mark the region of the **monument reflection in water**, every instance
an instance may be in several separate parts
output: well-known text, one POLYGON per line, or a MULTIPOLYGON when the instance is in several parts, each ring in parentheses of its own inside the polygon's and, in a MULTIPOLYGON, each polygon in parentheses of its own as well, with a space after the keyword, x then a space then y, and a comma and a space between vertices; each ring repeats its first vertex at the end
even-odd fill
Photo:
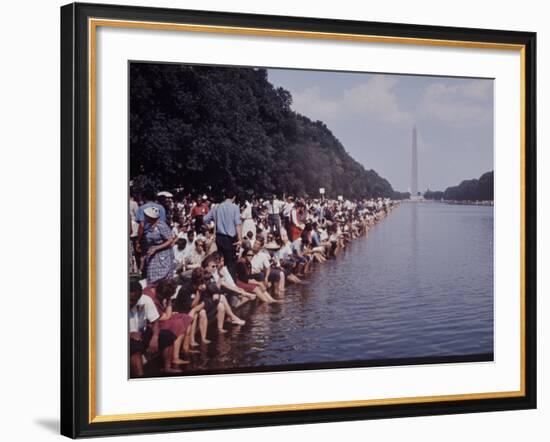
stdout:
POLYGON ((247 324, 211 344, 207 355, 195 360, 190 370, 226 370, 314 363, 325 364, 361 361, 376 361, 376 365, 390 364, 396 359, 435 358, 458 357, 464 360, 493 360, 493 207, 457 205, 430 202, 405 202, 371 230, 368 237, 354 241, 348 250, 336 260, 328 262, 311 274, 309 286, 292 286, 287 291, 284 304, 251 306, 255 311, 243 311, 247 324))

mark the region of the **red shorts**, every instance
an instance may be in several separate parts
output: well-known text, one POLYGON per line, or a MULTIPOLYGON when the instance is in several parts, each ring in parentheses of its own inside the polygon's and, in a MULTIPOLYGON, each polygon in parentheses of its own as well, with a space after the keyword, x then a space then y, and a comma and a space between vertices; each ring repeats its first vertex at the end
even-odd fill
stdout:
POLYGON ((244 290, 249 293, 253 293, 257 286, 259 285, 256 285, 248 283, 243 282, 237 279, 236 281, 236 285, 240 288, 244 290))

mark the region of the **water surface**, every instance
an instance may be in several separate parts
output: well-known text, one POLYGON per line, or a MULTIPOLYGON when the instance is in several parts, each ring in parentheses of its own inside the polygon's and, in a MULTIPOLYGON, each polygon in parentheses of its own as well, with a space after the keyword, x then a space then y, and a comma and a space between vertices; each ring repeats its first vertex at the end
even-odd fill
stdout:
POLYGON ((313 273, 308 276, 309 285, 289 287, 282 305, 250 305, 237 312, 248 322, 242 327, 232 327, 230 333, 218 337, 214 326, 208 330, 214 341, 199 355, 194 355, 190 371, 239 369, 294 364, 321 363, 489 354, 493 352, 493 207, 454 205, 427 203, 404 203, 372 229, 367 237, 355 240, 345 252, 336 259, 317 265, 313 273))

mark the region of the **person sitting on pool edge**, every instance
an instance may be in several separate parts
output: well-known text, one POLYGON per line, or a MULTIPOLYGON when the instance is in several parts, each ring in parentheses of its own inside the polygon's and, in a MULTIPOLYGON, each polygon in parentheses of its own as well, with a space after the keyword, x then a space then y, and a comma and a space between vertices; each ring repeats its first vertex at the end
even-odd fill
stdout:
POLYGON ((258 281, 263 281, 266 287, 272 286, 274 295, 277 296, 284 294, 285 286, 285 275, 282 270, 272 266, 272 259, 270 254, 264 247, 264 241, 263 237, 258 237, 253 247, 254 256, 251 261, 252 271, 252 278, 258 281))
POLYGON ((254 300, 257 296, 253 293, 249 293, 237 286, 234 281, 226 266, 224 258, 220 253, 215 252, 212 254, 207 256, 203 262, 204 266, 209 269, 213 279, 221 293, 225 295, 231 306, 235 308, 239 307, 250 300, 254 300))
POLYGON ((244 249, 240 258, 237 263, 236 270, 236 285, 248 293, 253 293, 263 302, 270 303, 279 302, 271 296, 262 282, 257 281, 252 278, 252 272, 251 261, 254 256, 254 252, 250 249, 244 249))
POLYGON ((129 295, 129 309, 130 369, 131 377, 141 377, 144 373, 144 368, 143 357, 146 355, 154 355, 160 350, 163 363, 163 371, 167 373, 180 373, 181 369, 172 367, 173 346, 176 336, 168 330, 160 330, 160 316, 152 299, 148 296, 144 296, 142 292, 142 287, 139 281, 134 280, 130 282, 129 295))

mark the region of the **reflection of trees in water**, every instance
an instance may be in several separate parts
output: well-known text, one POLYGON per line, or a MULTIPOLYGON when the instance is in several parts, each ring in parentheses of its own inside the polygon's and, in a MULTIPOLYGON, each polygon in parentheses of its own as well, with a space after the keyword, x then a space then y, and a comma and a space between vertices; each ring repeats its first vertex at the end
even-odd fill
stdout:
POLYGON ((400 209, 374 228, 367 239, 354 241, 348 250, 337 258, 317 267, 307 278, 309 285, 288 287, 283 305, 253 307, 241 316, 248 321, 240 332, 233 331, 226 337, 231 339, 230 356, 217 358, 214 354, 209 363, 209 369, 267 367, 284 364, 416 356, 420 355, 463 354, 491 351, 492 341, 492 208, 453 206, 430 203, 404 203, 400 209), (236 362, 232 368, 229 364, 232 358, 236 362))
POLYGON ((229 333, 218 339, 214 324, 208 333, 213 342, 201 354, 193 357, 196 362, 190 369, 196 372, 239 368, 243 370, 287 364, 414 356, 441 353, 471 354, 492 349, 492 226, 492 208, 453 206, 430 203, 407 203, 371 231, 368 238, 355 240, 348 250, 336 259, 316 266, 314 271, 307 277, 308 285, 287 287, 284 305, 247 304, 236 313, 248 322, 242 327, 227 326, 229 333))

